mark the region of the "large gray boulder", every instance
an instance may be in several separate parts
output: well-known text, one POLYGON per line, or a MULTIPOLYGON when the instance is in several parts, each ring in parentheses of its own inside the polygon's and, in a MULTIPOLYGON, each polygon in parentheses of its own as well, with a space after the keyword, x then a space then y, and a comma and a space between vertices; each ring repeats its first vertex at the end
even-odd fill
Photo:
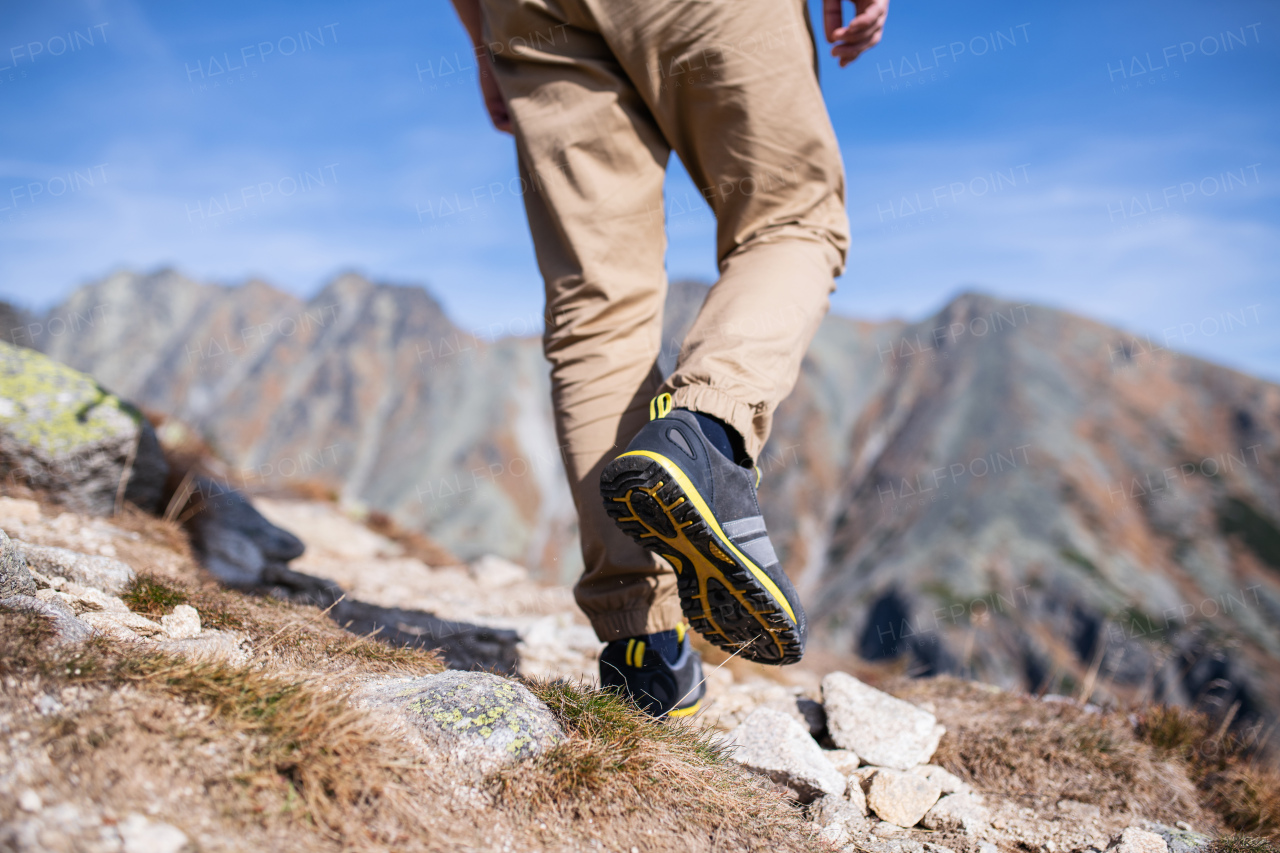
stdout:
POLYGON ((761 705, 730 733, 727 742, 735 759, 749 769, 768 777, 777 783, 790 788, 800 802, 808 803, 823 795, 842 797, 848 781, 830 762, 804 726, 789 714, 761 705))
POLYGON ((945 730, 931 713, 876 689, 843 672, 831 672, 822 681, 823 702, 830 736, 839 747, 852 750, 866 763, 904 771, 928 762, 945 730))
POLYGON ((168 469, 153 429, 139 411, 100 387, 92 378, 32 350, 0 343, 0 475, 53 495, 70 510, 89 515, 113 515, 119 496, 149 511, 157 511, 168 469))
POLYGON ((13 595, 35 595, 36 583, 28 568, 24 555, 20 546, 8 537, 3 530, 0 530, 0 598, 6 598, 13 595))
POLYGON ((478 771, 486 771, 542 752, 565 737, 563 730, 549 709, 525 685, 490 673, 449 671, 439 674, 389 682, 371 689, 367 696, 368 704, 396 709, 421 733, 428 744, 453 759, 478 771))
POLYGON ((47 578, 62 577, 80 585, 117 595, 127 590, 135 577, 133 569, 121 561, 103 556, 85 554, 64 548, 21 543, 27 566, 47 578))

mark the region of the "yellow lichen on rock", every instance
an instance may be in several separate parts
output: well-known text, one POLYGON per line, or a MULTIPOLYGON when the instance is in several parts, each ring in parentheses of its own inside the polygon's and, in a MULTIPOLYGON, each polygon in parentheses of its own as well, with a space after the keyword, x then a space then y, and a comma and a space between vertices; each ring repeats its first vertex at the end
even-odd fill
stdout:
POLYGON ((59 456, 91 443, 136 431, 143 418, 138 411, 101 387, 88 376, 32 350, 0 343, 0 428, 51 456, 59 456))

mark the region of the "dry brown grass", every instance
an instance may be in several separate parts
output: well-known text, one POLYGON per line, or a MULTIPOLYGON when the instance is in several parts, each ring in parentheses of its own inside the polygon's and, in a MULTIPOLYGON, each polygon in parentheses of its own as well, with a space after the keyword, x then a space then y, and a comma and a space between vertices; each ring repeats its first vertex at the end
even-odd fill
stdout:
MULTIPOLYGON (((205 626, 235 629, 250 637, 251 662, 244 666, 191 661, 147 651, 147 646, 96 639, 75 649, 56 645, 44 619, 25 612, 0 612, 0 675, 17 688, 0 696, 0 712, 15 729, 36 732, 30 764, 45 768, 41 789, 54 802, 89 802, 118 816, 145 809, 201 838, 200 849, 345 850, 428 850, 477 849, 579 850, 596 842, 608 848, 683 851, 735 849, 799 850, 809 846, 799 814, 764 783, 727 761, 697 729, 655 723, 612 695, 563 685, 536 685, 570 733, 566 743, 489 779, 479 800, 460 795, 473 781, 408 747, 376 717, 352 707, 347 691, 362 679, 379 674, 424 674, 442 670, 438 657, 420 650, 396 648, 343 631, 318 609, 219 589, 190 559, 189 552, 170 551, 171 522, 136 519, 124 523, 140 535, 137 554, 170 560, 162 573, 139 557, 139 577, 124 597, 137 612, 159 617, 181 602, 195 605, 205 626), (32 711, 40 694, 62 697, 65 708, 47 719, 32 711)), ((0 822, 21 818, 12 800, 0 796, 0 822)))
POLYGON ((203 627, 240 631, 248 636, 258 655, 272 660, 273 665, 313 673, 338 673, 357 666, 364 674, 424 675, 442 671, 445 667, 435 651, 389 645, 371 637, 353 635, 334 623, 315 607, 269 598, 249 596, 208 584, 196 585, 144 573, 139 574, 122 597, 131 610, 155 619, 171 612, 174 606, 185 603, 195 607, 200 614, 203 627))
POLYGON ((365 523, 371 530, 384 536, 401 545, 407 555, 418 559, 427 565, 433 567, 459 565, 463 563, 441 544, 422 533, 405 529, 389 515, 383 512, 375 510, 369 513, 365 523))
POLYGON ((530 686, 564 725, 568 738, 530 762, 496 774, 490 781, 500 804, 518 811, 530 824, 600 842, 609 847, 681 851, 723 849, 786 851, 814 847, 797 811, 767 782, 746 772, 726 757, 707 731, 688 725, 653 720, 613 693, 563 681, 530 682, 530 686))
MULTIPOLYGON (((431 768, 404 760, 402 749, 351 703, 337 680, 299 679, 262 669, 180 659, 128 644, 99 639, 77 650, 54 644, 41 616, 0 610, 0 658, 5 676, 19 676, 20 693, 89 694, 90 700, 38 724, 48 757, 67 774, 49 781, 68 797, 88 795, 98 805, 163 799, 163 791, 194 783, 200 795, 171 820, 189 827, 197 814, 236 849, 243 835, 275 838, 270 849, 440 850, 477 841, 481 827, 449 814, 447 781, 429 772, 431 768)), ((6 711, 15 716, 31 706, 31 695, 5 697, 6 711)))
POLYGON ((1222 730, 1203 714, 1176 707, 1158 706, 1144 710, 1136 730, 1140 737, 1165 755, 1185 765, 1200 791, 1205 806, 1220 816, 1225 826, 1238 833, 1246 833, 1280 843, 1280 772, 1261 763, 1256 743, 1222 730))
POLYGON ((112 524, 122 529, 136 533, 147 543, 166 549, 181 559, 194 564, 195 559, 192 553, 188 536, 183 528, 173 520, 168 520, 151 514, 130 503, 125 503, 121 511, 111 518, 112 524))
POLYGON ((1209 825, 1196 791, 1183 766, 1137 737, 1127 719, 1117 714, 1089 713, 1070 704, 1046 703, 1022 694, 994 692, 958 679, 942 678, 898 685, 894 692, 913 701, 931 700, 947 731, 933 760, 980 789, 1032 804, 1051 804, 1063 799, 1095 804, 1109 812, 1139 814, 1170 823, 1182 819, 1197 825, 1209 825))
POLYGON ((241 735, 253 745, 239 781, 256 788, 278 787, 280 797, 298 796, 299 816, 347 839, 380 835, 369 830, 391 818, 393 823, 404 823, 407 817, 384 799, 389 790, 406 786, 403 776, 409 769, 359 712, 353 708, 346 693, 253 670, 214 663, 190 662, 165 656, 153 655, 120 661, 113 673, 117 680, 166 693, 182 701, 207 706, 229 736, 241 735))
POLYGON ((334 484, 313 479, 292 480, 288 485, 286 493, 290 496, 303 500, 333 503, 337 503, 340 497, 338 489, 334 484))
POLYGON ((1280 853, 1280 843, 1270 840, 1242 834, 1227 834, 1213 839, 1203 853, 1280 853))
POLYGON ((799 814, 765 783, 736 767, 698 728, 654 722, 613 694, 560 683, 532 685, 565 725, 568 740, 538 757, 490 777, 491 808, 456 804, 456 786, 467 784, 444 767, 430 767, 350 702, 346 688, 352 669, 326 677, 302 676, 271 668, 190 661, 103 639, 74 650, 55 645, 40 616, 0 611, 0 674, 18 677, 27 695, 0 699, 0 712, 32 707, 32 691, 89 693, 92 699, 40 723, 42 743, 61 779, 49 782, 68 797, 88 795, 100 804, 158 802, 159 815, 190 830, 197 819, 219 838, 273 849, 350 850, 439 850, 471 845, 487 849, 515 839, 517 849, 581 849, 595 840, 610 849, 680 850, 800 850, 810 846, 799 814), (170 814, 157 792, 191 790, 180 813, 170 814))

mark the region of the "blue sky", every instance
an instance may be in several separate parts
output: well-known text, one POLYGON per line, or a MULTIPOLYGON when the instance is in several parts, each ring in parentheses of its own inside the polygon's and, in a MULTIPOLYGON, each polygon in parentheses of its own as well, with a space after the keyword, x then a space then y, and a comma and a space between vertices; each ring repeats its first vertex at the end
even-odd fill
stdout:
MULTIPOLYGON (((0 296, 34 307, 49 307, 81 283, 121 267, 147 270, 170 264, 199 279, 234 282, 254 275, 306 296, 337 271, 355 268, 377 279, 424 283, 465 327, 491 327, 539 313, 542 297, 520 199, 505 189, 515 175, 513 143, 490 129, 479 101, 466 41, 445 0, 354 4, 63 2, 25 4, 2 0, 0 26, 0 296), (446 216, 421 213, 456 195, 475 208, 446 216)), ((1066 308, 1280 381, 1280 151, 1280 8, 1273 2, 957 3, 894 0, 884 43, 843 71, 825 57, 821 78, 847 166, 853 246, 833 309, 853 316, 920 318, 966 287, 1066 308), (1248 319, 1224 328, 1225 314, 1248 319)), ((678 164, 669 177, 669 274, 714 278, 713 223, 678 164)))

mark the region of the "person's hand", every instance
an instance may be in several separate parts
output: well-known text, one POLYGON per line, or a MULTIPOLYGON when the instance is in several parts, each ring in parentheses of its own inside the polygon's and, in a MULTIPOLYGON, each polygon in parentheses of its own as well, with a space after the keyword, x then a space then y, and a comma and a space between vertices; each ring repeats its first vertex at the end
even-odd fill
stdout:
POLYGON ((824 10, 824 27, 827 40, 833 45, 832 55, 838 58, 841 67, 848 65, 864 52, 880 42, 888 9, 889 0, 852 0, 857 13, 847 26, 843 26, 843 0, 823 0, 824 10))
POLYGON ((479 80, 485 107, 495 128, 501 132, 512 133, 511 118, 504 98, 498 87, 491 61, 486 53, 482 53, 477 63, 479 70, 479 80))

